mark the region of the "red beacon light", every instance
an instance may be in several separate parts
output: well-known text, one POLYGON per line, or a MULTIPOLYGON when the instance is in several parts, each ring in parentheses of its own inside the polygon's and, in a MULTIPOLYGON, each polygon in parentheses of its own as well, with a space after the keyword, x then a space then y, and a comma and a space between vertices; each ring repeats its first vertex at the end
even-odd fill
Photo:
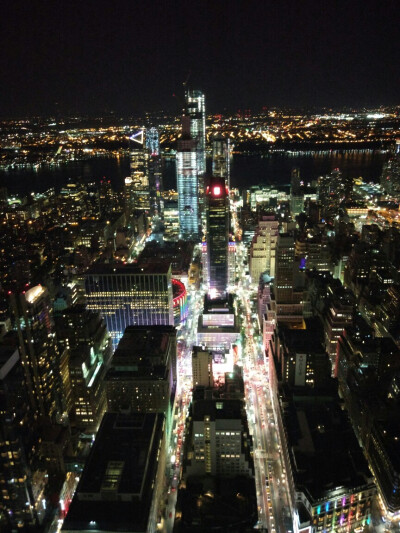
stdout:
POLYGON ((219 186, 214 186, 213 189, 213 195, 216 196, 220 196, 221 192, 221 187, 219 186))

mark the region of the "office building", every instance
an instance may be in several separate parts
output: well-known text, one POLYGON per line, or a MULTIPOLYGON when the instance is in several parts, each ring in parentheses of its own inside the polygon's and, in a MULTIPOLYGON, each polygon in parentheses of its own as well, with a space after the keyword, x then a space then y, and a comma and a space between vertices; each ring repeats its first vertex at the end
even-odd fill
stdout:
POLYGON ((163 509, 162 491, 165 483, 165 468, 166 446, 164 415, 157 413, 138 413, 128 414, 106 413, 92 448, 62 528, 62 533, 90 533, 94 531, 122 531, 126 533, 156 533, 163 509))
POLYGON ((273 289, 273 298, 271 302, 271 310, 276 313, 277 322, 284 324, 298 327, 302 327, 305 296, 305 279, 304 272, 298 269, 299 265, 295 260, 295 250, 294 239, 292 235, 286 233, 278 234, 276 249, 275 274, 273 289))
POLYGON ((258 284, 261 274, 266 273, 269 277, 273 278, 275 274, 275 265, 276 245, 278 237, 279 223, 274 215, 264 215, 260 220, 256 229, 254 237, 250 246, 249 255, 249 272, 253 283, 258 284))
POLYGON ((212 144, 212 172, 213 176, 220 177, 224 177, 227 188, 230 190, 230 137, 224 138, 222 135, 218 134, 213 137, 212 144))
POLYGON ((277 349, 275 355, 282 373, 281 377, 282 383, 287 383, 293 387, 322 387, 330 380, 331 370, 330 361, 325 350, 322 324, 319 318, 309 318, 304 321, 305 325, 304 329, 293 329, 286 327, 280 327, 278 331, 278 336, 277 349))
POLYGON ((295 518, 297 522, 295 530, 336 532, 355 531, 371 524, 371 512, 376 490, 371 471, 354 434, 352 427, 336 393, 336 385, 334 381, 330 386, 326 386, 321 390, 303 392, 299 389, 282 389, 282 417, 285 429, 283 447, 288 454, 288 460, 286 464, 286 482, 293 506, 296 510, 295 518))
POLYGON ((33 451, 37 446, 37 436, 33 426, 35 414, 31 408, 25 375, 18 349, 13 346, 0 346, 0 490, 0 530, 7 532, 36 525, 43 520, 45 512, 45 503, 42 489, 44 485, 44 471, 42 479, 43 486, 38 482, 38 478, 32 468, 33 451))
POLYGON ((57 316, 55 320, 58 342, 60 347, 69 353, 65 365, 61 367, 61 373, 63 384, 63 396, 75 425, 84 433, 89 434, 96 432, 106 408, 106 398, 104 380, 105 370, 109 363, 112 353, 111 337, 106 328, 105 322, 98 313, 88 310, 83 305, 75 305, 65 310, 57 316))
POLYGON ((175 396, 177 375, 176 362, 176 331, 174 327, 168 326, 128 326, 125 331, 112 358, 111 364, 105 379, 106 383, 108 410, 112 411, 127 410, 133 412, 157 412, 164 413, 166 417, 169 431, 170 418, 175 396))
POLYGON ((251 457, 252 444, 248 429, 243 400, 237 399, 213 398, 211 390, 206 390, 199 386, 194 392, 190 415, 191 423, 188 439, 188 458, 185 463, 184 477, 208 475, 231 478, 241 475, 250 478, 253 474, 253 463, 251 457))
POLYGON ((149 154, 146 148, 145 130, 139 130, 130 137, 131 144, 130 147, 130 175, 131 181, 130 186, 131 194, 129 195, 130 209, 134 211, 150 211, 150 196, 149 185, 148 164, 149 154))
POLYGON ((387 162, 384 164, 380 181, 382 187, 386 193, 392 196, 398 201, 400 190, 400 141, 398 138, 396 141, 396 147, 394 152, 387 162))
POLYGON ((232 294, 226 298, 220 299, 211 299, 206 296, 204 300, 204 308, 203 312, 199 317, 197 332, 197 345, 204 346, 214 355, 212 356, 222 360, 230 351, 231 347, 238 339, 240 335, 240 326, 235 313, 232 294))
POLYGON ((217 177, 213 176, 210 179, 206 189, 207 237, 207 245, 208 279, 209 293, 211 298, 225 296, 228 283, 228 252, 229 232, 230 228, 229 223, 229 194, 223 177, 217 177))
POLYGON ((277 242, 276 255, 274 290, 277 302, 282 303, 291 303, 293 298, 294 270, 295 253, 294 238, 288 234, 279 234, 277 242))
POLYGON ((322 315, 323 325, 324 323, 325 347, 330 358, 332 369, 332 375, 335 375, 336 367, 336 363, 337 343, 345 327, 351 324, 355 314, 356 300, 353 293, 349 289, 345 289, 342 285, 339 280, 334 280, 327 286, 327 299, 325 308, 322 315))
POLYGON ((338 342, 337 374, 339 385, 339 389, 358 439, 364 450, 371 469, 375 477, 379 496, 379 503, 386 522, 397 521, 400 513, 400 497, 398 489, 400 476, 399 457, 400 448, 399 393, 400 354, 398 346, 388 337, 375 337, 372 329, 358 315, 352 325, 346 327, 338 342))
POLYGON ((186 108, 187 113, 190 118, 190 132, 191 136, 197 143, 197 153, 198 151, 197 165, 199 175, 204 174, 206 170, 206 160, 205 156, 206 140, 205 106, 205 96, 200 90, 187 90, 185 94, 186 108))
POLYGON ((99 211, 100 217, 105 218, 109 217, 113 211, 114 201, 114 193, 112 188, 111 181, 103 178, 100 182, 99 191, 98 190, 99 197, 98 201, 99 211))
POLYGON ((292 169, 291 176, 290 206, 291 210, 292 216, 296 216, 304 210, 304 197, 302 184, 300 176, 300 169, 296 167, 292 169))
POLYGON ((174 199, 164 200, 164 241, 177 241, 179 238, 180 226, 180 222, 178 202, 178 198, 174 199))
POLYGON ((197 386, 209 387, 213 387, 212 359, 212 354, 207 350, 194 345, 192 353, 192 370, 193 388, 197 386))
POLYGON ((176 157, 177 187, 178 195, 179 228, 179 237, 184 240, 198 240, 200 235, 199 200, 198 163, 199 154, 197 150, 197 142, 191 135, 190 117, 182 116, 182 135, 178 142, 176 157))
POLYGON ((134 264, 108 263, 97 263, 87 272, 85 280, 87 304, 88 309, 99 312, 105 321, 115 349, 125 330, 130 325, 174 325, 173 306, 173 294, 171 276, 171 266, 168 262, 154 259, 140 261, 134 264))
POLYGON ((26 374, 26 382, 32 406, 41 415, 53 417, 62 411, 61 398, 60 357, 56 342, 53 315, 52 303, 47 289, 40 284, 21 293, 13 293, 9 295, 11 309, 15 326, 17 330, 20 354, 26 374))
POLYGON ((163 201, 162 194, 163 190, 162 169, 161 155, 159 139, 159 134, 157 128, 153 127, 146 130, 146 149, 148 153, 148 169, 149 191, 150 215, 153 221, 153 231, 161 230, 163 215, 163 201))

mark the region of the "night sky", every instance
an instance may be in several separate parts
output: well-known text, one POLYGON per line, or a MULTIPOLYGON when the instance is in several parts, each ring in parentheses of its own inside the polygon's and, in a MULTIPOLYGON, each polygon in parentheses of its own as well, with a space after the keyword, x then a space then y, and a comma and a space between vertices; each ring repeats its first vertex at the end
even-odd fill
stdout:
POLYGON ((214 113, 246 108, 256 111, 263 106, 374 106, 399 103, 400 71, 400 5, 397 0, 361 1, 308 0, 244 1, 229 0, 197 1, 130 0, 90 1, 21 1, 3 0, 0 10, 0 115, 13 117, 27 114, 110 113, 133 115, 164 109, 174 112, 180 108, 172 94, 182 94, 182 84, 190 73, 190 85, 206 92, 208 110, 214 113))

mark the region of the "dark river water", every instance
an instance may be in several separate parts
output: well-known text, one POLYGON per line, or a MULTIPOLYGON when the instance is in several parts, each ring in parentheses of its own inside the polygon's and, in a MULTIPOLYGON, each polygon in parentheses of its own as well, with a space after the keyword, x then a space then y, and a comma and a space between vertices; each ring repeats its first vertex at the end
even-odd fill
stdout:
MULTIPOLYGON (((361 177, 366 181, 378 182, 387 154, 378 151, 360 150, 358 151, 330 152, 314 152, 297 154, 283 153, 275 153, 264 156, 234 154, 231 163, 231 187, 244 188, 260 184, 286 184, 290 182, 290 173, 292 168, 296 166, 300 168, 302 178, 306 181, 310 181, 336 168, 340 169, 345 176, 361 177)), ((110 180, 116 190, 121 190, 125 177, 129 175, 129 157, 118 158, 94 158, 83 161, 73 161, 57 166, 43 166, 36 170, 32 168, 22 168, 9 171, 0 171, 0 185, 6 186, 9 192, 23 194, 34 192, 41 192, 51 187, 58 189, 64 185, 69 179, 74 180, 81 178, 86 181, 97 180, 105 177, 110 180)), ((176 188, 175 162, 170 160, 164 162, 164 189, 176 188)))

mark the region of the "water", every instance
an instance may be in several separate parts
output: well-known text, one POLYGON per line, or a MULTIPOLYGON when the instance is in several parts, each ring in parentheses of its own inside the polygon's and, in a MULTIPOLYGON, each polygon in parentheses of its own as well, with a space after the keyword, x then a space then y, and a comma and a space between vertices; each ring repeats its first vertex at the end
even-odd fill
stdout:
MULTIPOLYGON (((362 177, 366 181, 378 182, 387 154, 378 151, 360 150, 360 151, 328 152, 312 152, 304 154, 275 153, 264 156, 233 154, 231 168, 231 186, 241 188, 262 184, 286 184, 290 182, 290 173, 292 168, 296 166, 300 168, 302 178, 306 181, 311 181, 321 175, 329 173, 333 168, 339 168, 345 176, 355 177, 362 177)), ((70 179, 75 180, 82 177, 85 181, 97 181, 105 177, 110 180, 116 190, 122 190, 125 177, 129 175, 129 157, 118 158, 94 158, 84 161, 74 161, 53 167, 45 166, 35 170, 31 168, 22 168, 10 171, 0 171, 0 185, 5 185, 10 193, 25 194, 32 192, 41 192, 51 187, 60 188, 70 179)), ((164 189, 176 188, 175 161, 165 161, 164 166, 164 189)))

